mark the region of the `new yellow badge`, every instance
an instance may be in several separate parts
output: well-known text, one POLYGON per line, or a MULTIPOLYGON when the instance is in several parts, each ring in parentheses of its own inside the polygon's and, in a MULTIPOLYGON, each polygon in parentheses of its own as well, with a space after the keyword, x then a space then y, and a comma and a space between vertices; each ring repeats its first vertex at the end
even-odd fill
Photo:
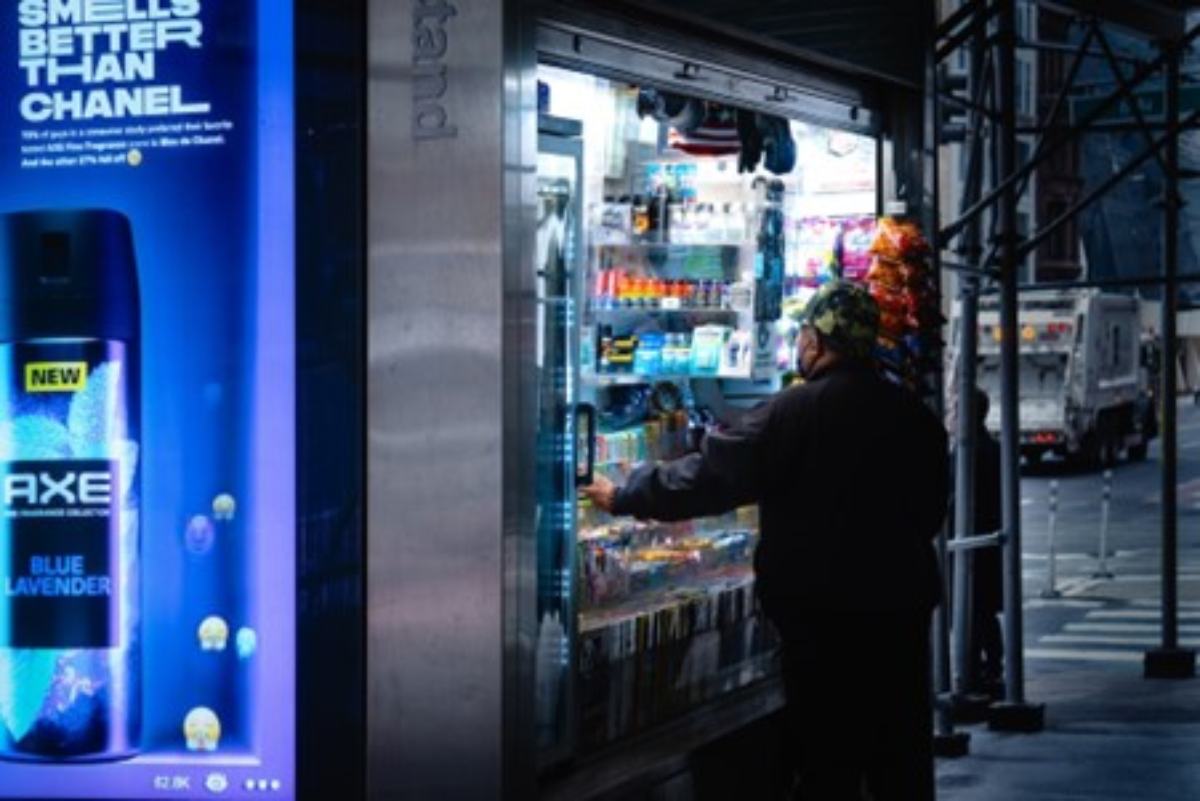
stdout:
POLYGON ((72 392, 83 390, 87 383, 87 362, 30 362, 25 365, 24 378, 25 392, 72 392))

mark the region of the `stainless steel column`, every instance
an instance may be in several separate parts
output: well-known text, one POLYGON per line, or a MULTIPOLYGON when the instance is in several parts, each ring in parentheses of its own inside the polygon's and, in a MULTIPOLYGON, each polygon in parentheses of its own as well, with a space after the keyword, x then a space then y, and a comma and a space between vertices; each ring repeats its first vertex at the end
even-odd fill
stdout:
POLYGON ((502 785, 502 734, 504 723, 504 563, 505 347, 507 343, 503 263, 505 212, 505 14, 510 4, 496 0, 368 0, 368 68, 367 625, 367 786, 371 800, 499 799, 502 785))

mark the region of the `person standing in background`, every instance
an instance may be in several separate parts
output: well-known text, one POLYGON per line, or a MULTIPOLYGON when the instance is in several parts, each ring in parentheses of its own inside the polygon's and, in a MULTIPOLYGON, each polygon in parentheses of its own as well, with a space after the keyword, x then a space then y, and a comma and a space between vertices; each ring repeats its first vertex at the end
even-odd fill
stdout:
MULTIPOLYGON (((970 653, 973 666, 970 673, 979 684, 967 690, 999 698, 1003 693, 1003 665, 1004 645, 999 617, 1003 604, 1003 582, 1002 549, 998 547, 986 547, 972 551, 972 617, 970 653)), ((976 410, 974 530, 975 535, 994 534, 1002 529, 1001 486, 1001 447, 986 428, 986 420, 991 406, 987 392, 975 389, 976 410)))

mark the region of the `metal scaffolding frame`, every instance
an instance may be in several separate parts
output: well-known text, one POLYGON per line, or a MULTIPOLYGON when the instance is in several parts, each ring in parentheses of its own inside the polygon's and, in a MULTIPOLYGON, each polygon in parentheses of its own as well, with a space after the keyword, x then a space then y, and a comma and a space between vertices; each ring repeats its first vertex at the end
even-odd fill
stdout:
MULTIPOLYGON (((952 221, 943 225, 938 193, 932 193, 939 227, 933 237, 939 265, 959 274, 958 381, 955 481, 954 551, 956 566, 953 594, 955 672, 936 671, 943 709, 964 704, 973 679, 968 655, 970 612, 969 560, 974 536, 975 367, 977 360, 977 300, 982 291, 1000 292, 1001 429, 1003 529, 999 538, 1004 555, 1005 700, 989 709, 992 728, 1033 732, 1043 727, 1044 706, 1026 701, 1023 671, 1018 389, 1018 294, 1025 289, 1154 286, 1163 288, 1162 364, 1175 365, 1177 292, 1180 281, 1200 281, 1200 274, 1179 275, 1178 242, 1181 175, 1178 159, 1178 134, 1200 125, 1200 110, 1179 116, 1180 65, 1184 51, 1200 34, 1200 26, 1185 31, 1180 10, 1176 27, 1164 7, 1138 0, 1142 6, 1156 5, 1155 27, 1135 32, 1152 40, 1159 53, 1148 61, 1117 55, 1105 28, 1131 25, 1129 15, 1111 16, 1104 9, 1117 4, 1036 0, 1032 4, 1072 15, 1085 32, 1077 46, 1018 39, 1015 28, 1016 0, 969 0, 937 26, 931 48, 927 100, 937 121, 932 139, 934 151, 941 145, 943 104, 967 111, 968 122, 958 136, 963 143, 966 165, 961 205, 952 221), (1152 158, 1164 175, 1161 274, 1154 277, 1028 284, 1017 281, 1021 262, 1055 232, 1152 158), (1056 150, 1070 145, 1085 133, 1116 128, 1142 133, 1145 148, 1108 178, 1083 192, 1070 208, 1023 238, 1017 230, 1017 205, 1033 174, 1056 150), (1045 117, 1032 127, 1016 124, 1015 53, 1020 49, 1070 54, 1070 68, 1045 117), (1105 95, 1090 94, 1094 104, 1077 121, 1059 121, 1085 58, 1106 62, 1113 77, 1113 90, 1105 95), (1163 121, 1148 120, 1133 98, 1155 76, 1165 95, 1163 121), (962 48, 969 53, 966 86, 949 76, 945 61, 962 48), (1024 164, 1016 164, 1017 132, 1038 134, 1036 145, 1024 164), (1116 127, 1102 119, 1123 105, 1134 120, 1116 127), (982 233, 985 211, 991 218, 986 254, 982 233), (956 253, 953 261, 941 257, 947 250, 956 253), (994 281, 994 290, 981 281, 994 281)), ((1145 652, 1144 676, 1187 678, 1195 674, 1195 653, 1178 642, 1175 371, 1162 371, 1162 634, 1160 647, 1145 652)), ((939 735, 952 730, 939 719, 939 735)))

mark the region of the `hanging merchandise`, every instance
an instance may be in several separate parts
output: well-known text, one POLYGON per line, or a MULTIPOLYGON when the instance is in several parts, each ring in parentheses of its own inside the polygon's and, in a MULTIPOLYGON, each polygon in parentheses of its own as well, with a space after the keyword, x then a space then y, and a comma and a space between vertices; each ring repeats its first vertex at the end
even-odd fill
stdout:
POLYGON ((691 128, 672 127, 668 132, 668 147, 695 156, 718 157, 736 155, 740 153, 741 147, 737 124, 737 112, 732 108, 708 101, 692 101, 703 103, 704 114, 700 122, 691 128))
POLYGON ((826 217, 804 217, 796 220, 791 231, 795 240, 792 250, 792 272, 795 278, 790 283, 788 295, 795 295, 801 287, 815 288, 835 276, 837 267, 836 253, 839 225, 836 220, 826 217))
POLYGON ((796 163, 796 145, 791 133, 789 120, 777 116, 740 110, 737 113, 737 127, 741 150, 738 167, 739 173, 752 173, 756 171, 760 163, 770 172, 776 175, 782 175, 792 172, 796 163))
POLYGON ((796 165, 796 145, 790 130, 790 123, 787 119, 772 115, 756 114, 757 127, 760 133, 764 155, 764 167, 770 172, 776 175, 783 175, 791 172, 796 165))
POLYGON ((685 132, 695 129, 703 120, 704 110, 702 101, 671 93, 650 89, 641 89, 638 94, 637 103, 637 112, 640 117, 651 117, 657 121, 685 132))
POLYGON ((876 358, 885 375, 915 391, 930 392, 931 388, 922 384, 922 377, 940 369, 937 358, 941 346, 940 327, 945 321, 940 312, 938 286, 926 263, 931 248, 915 223, 886 217, 879 220, 870 248, 873 259, 867 278, 870 293, 879 306, 880 316, 876 358))
POLYGON ((771 322, 779 319, 782 313, 785 265, 784 260, 784 215, 782 206, 785 188, 782 181, 776 179, 765 182, 765 202, 762 213, 758 241, 758 251, 755 256, 755 276, 756 282, 755 305, 755 322, 771 322))
POLYGON ((872 215, 843 220, 838 243, 838 262, 840 266, 841 276, 849 280, 861 281, 865 279, 872 263, 871 245, 875 230, 875 220, 872 215))
POLYGON ((763 148, 763 138, 757 122, 757 115, 753 112, 745 110, 737 110, 737 126, 741 149, 738 167, 739 173, 752 173, 756 171, 762 158, 763 148))

